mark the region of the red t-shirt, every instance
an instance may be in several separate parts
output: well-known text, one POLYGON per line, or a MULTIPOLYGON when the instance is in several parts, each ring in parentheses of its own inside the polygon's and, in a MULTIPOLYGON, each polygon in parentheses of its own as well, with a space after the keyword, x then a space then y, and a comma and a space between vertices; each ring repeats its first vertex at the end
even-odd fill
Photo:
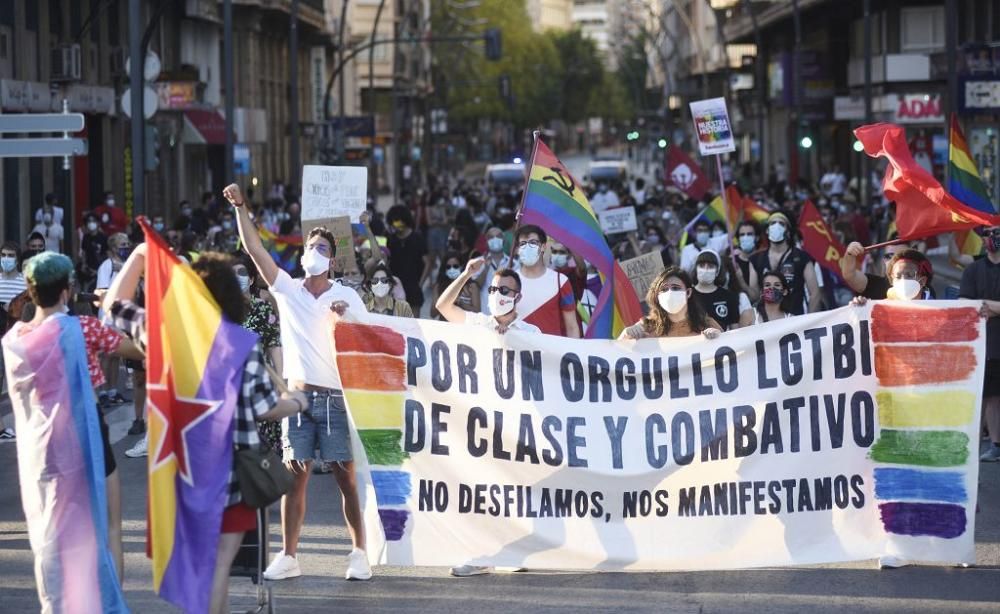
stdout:
POLYGON ((100 205, 94 209, 94 213, 98 218, 102 230, 107 236, 119 232, 124 232, 128 224, 128 220, 124 211, 116 206, 100 205))

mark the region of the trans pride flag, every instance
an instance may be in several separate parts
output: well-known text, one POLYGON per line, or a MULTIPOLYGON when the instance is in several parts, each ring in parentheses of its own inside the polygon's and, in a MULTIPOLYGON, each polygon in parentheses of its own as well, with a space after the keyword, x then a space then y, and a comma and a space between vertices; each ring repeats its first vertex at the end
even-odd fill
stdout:
POLYGON ((149 488, 148 553, 152 559, 154 590, 164 599, 188 612, 206 612, 209 607, 212 581, 233 453, 233 420, 245 361, 256 340, 256 335, 223 318, 221 310, 198 275, 174 255, 160 237, 141 219, 148 246, 146 269, 148 360, 147 390, 149 407, 149 488))
POLYGON ((79 319, 61 314, 49 317, 33 330, 20 322, 2 339, 6 368, 17 431, 17 448, 21 497, 35 560, 36 583, 42 611, 69 613, 128 613, 108 544, 108 526, 104 458, 96 402, 88 373, 85 343, 79 319))
POLYGON ((537 139, 520 218, 520 222, 540 226, 554 239, 593 264, 605 280, 586 331, 586 338, 616 338, 625 327, 638 321, 644 315, 632 284, 613 256, 596 216, 582 188, 574 179, 566 168, 541 140, 537 139))

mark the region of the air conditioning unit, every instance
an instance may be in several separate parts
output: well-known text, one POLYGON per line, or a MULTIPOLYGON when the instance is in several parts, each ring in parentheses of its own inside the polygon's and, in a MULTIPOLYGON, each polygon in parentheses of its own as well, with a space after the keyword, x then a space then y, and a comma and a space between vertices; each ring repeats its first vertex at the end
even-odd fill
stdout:
POLYGON ((79 44, 65 44, 54 47, 51 54, 50 81, 55 82, 66 82, 79 81, 81 78, 81 48, 79 44))
POLYGON ((112 49, 109 56, 109 69, 111 77, 114 78, 127 77, 125 69, 126 62, 128 55, 124 46, 119 46, 112 49))

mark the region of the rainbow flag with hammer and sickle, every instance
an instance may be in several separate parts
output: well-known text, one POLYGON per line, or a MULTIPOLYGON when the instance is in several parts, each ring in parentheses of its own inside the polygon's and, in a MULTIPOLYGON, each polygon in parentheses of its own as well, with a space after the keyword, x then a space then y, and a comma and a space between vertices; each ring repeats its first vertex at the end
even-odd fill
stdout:
POLYGON ((228 498, 228 480, 233 458, 233 422, 246 360, 258 337, 227 319, 201 279, 190 267, 180 261, 144 219, 140 219, 148 246, 146 263, 147 345, 147 389, 149 408, 149 507, 147 554, 152 558, 154 590, 164 599, 188 612, 208 612, 223 511, 228 498))

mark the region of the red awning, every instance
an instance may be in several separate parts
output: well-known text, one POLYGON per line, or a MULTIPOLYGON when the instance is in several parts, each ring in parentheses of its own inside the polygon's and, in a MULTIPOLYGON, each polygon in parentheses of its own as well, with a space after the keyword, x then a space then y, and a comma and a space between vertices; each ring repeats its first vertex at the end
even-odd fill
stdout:
POLYGON ((186 135, 185 142, 215 145, 225 145, 225 119, 217 110, 188 110, 184 112, 186 135))

